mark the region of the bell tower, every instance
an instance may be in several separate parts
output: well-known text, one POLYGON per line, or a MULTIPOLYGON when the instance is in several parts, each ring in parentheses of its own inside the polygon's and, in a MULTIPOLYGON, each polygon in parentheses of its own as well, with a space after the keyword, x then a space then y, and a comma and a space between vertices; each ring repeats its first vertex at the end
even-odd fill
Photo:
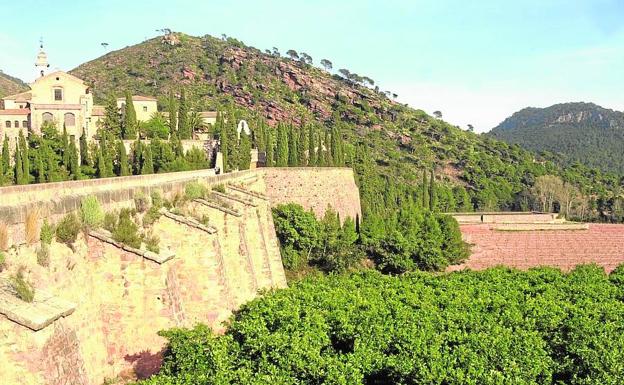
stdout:
POLYGON ((37 56, 35 64, 36 72, 36 76, 35 80, 39 78, 44 76, 49 67, 48 58, 46 53, 44 52, 43 47, 43 40, 41 37, 40 41, 39 52, 37 56))

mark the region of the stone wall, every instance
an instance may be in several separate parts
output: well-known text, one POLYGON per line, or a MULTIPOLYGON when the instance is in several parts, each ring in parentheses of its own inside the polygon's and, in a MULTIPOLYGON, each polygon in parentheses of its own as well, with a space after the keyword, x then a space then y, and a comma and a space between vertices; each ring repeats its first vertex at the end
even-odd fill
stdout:
POLYGON ((262 172, 264 185, 263 189, 273 205, 292 202, 297 203, 308 209, 312 209, 318 217, 322 216, 329 205, 340 214, 341 219, 348 217, 355 219, 361 217, 361 210, 359 190, 355 183, 353 170, 349 168, 337 168, 330 167, 326 168, 262 168, 262 172))
POLYGON ((200 321, 220 331, 233 310, 265 289, 285 287, 286 282, 271 212, 271 205, 293 201, 312 209, 320 216, 329 204, 339 211, 342 217, 359 215, 359 195, 350 170, 333 168, 310 169, 258 169, 216 176, 211 170, 0 188, 0 221, 8 224, 12 247, 7 253, 8 270, 0 272, 0 278, 6 278, 20 266, 25 266, 30 281, 55 296, 77 304, 74 312, 35 332, 0 315, 0 383, 57 385, 68 384, 100 385, 108 378, 130 375, 145 377, 158 369, 165 340, 156 332, 174 327, 192 327, 200 321), (96 195, 107 209, 132 205, 135 194, 159 189, 169 196, 181 192, 188 181, 198 181, 207 185, 231 183, 243 187, 243 192, 228 189, 227 210, 192 202, 189 207, 195 213, 208 216, 211 225, 218 231, 212 234, 163 216, 153 225, 153 232, 160 237, 160 249, 176 252, 174 258, 161 264, 151 261, 90 236, 82 235, 73 248, 54 242, 50 248, 51 264, 45 268, 37 264, 36 245, 24 245, 25 217, 33 210, 39 210, 39 226, 45 216, 55 221, 63 215, 77 209, 83 196, 96 195), (244 190, 254 191, 258 194, 246 194, 244 190))

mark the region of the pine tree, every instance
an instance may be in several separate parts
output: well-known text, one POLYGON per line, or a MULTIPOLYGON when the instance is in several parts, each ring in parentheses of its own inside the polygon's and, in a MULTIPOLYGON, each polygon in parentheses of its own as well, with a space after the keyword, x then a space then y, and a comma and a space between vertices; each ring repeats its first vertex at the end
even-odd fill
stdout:
POLYGON ((107 133, 113 137, 117 138, 121 138, 121 123, 119 111, 116 99, 114 95, 110 95, 107 100, 105 108, 105 114, 104 118, 102 122, 102 127, 107 133))
POLYGON ((188 115, 189 111, 186 98, 186 93, 185 89, 182 89, 179 103, 178 116, 178 137, 181 139, 191 139, 191 128, 188 119, 188 115))
POLYGON ((283 124, 279 124, 277 134, 277 143, 275 155, 276 162, 276 166, 280 167, 284 167, 288 165, 289 153, 289 140, 287 130, 283 124))
POLYGON ((425 210, 429 208, 430 208, 429 189, 429 187, 427 179, 427 171, 423 169, 422 177, 421 192, 422 202, 422 206, 425 210))
POLYGON ((77 147, 74 139, 72 137, 68 148, 69 158, 69 163, 70 173, 73 179, 73 180, 77 180, 81 179, 80 160, 77 147))
POLYGON ((143 175, 152 174, 154 173, 154 169, 152 153, 151 148, 150 146, 143 146, 143 156, 144 160, 142 169, 141 170, 141 174, 143 175))
POLYGON ((298 141, 298 136, 294 128, 291 123, 288 129, 288 166, 297 166, 299 162, 298 141))
POLYGON ((80 138, 79 144, 80 156, 80 164, 85 166, 90 165, 91 165, 91 162, 88 151, 88 145, 87 141, 86 134, 84 131, 80 138))
POLYGON ((123 141, 118 141, 117 144, 118 149, 117 154, 117 176, 126 176, 131 175, 128 159, 127 153, 123 141))
POLYGON ((177 107, 175 97, 173 92, 172 90, 169 94, 169 98, 168 103, 167 110, 169 113, 169 124, 170 132, 172 135, 177 132, 178 125, 177 118, 177 112, 178 114, 177 107))
POLYGON ((136 130, 137 126, 136 110, 135 110, 133 102, 131 93, 128 91, 126 91, 125 100, 124 120, 123 129, 123 139, 135 139, 137 134, 136 130))
POLYGON ((300 135, 298 140, 298 144, 299 160, 298 162, 299 166, 308 166, 308 153, 309 143, 308 130, 303 125, 300 129, 300 135))
POLYGON ((430 173, 429 195, 429 207, 432 212, 436 210, 437 202, 434 171, 432 169, 430 173))
POLYGON ((314 127, 313 125, 309 125, 308 140, 308 165, 311 166, 316 166, 317 164, 317 158, 316 149, 317 145, 315 132, 314 127))
POLYGON ((246 170, 250 168, 251 156, 251 140, 250 136, 246 134, 243 129, 240 135, 239 157, 239 161, 238 170, 246 170))

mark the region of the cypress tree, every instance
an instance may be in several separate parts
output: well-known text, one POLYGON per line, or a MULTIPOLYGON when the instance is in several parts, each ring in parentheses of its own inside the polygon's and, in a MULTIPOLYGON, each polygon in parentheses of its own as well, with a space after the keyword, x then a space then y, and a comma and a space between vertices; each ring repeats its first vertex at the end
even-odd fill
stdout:
POLYGON ((83 165, 91 165, 91 161, 89 157, 87 140, 85 131, 83 132, 80 138, 79 144, 80 156, 80 164, 83 165))
POLYGON ((427 179, 427 171, 423 169, 422 177, 421 192, 422 202, 422 206, 425 210, 430 208, 429 190, 429 187, 427 179))
POLYGON ((153 160, 151 148, 150 146, 143 146, 143 156, 144 160, 142 170, 141 168, 141 173, 142 175, 153 174, 154 172, 153 160))
POLYGON ((102 122, 102 128, 104 128, 108 134, 116 138, 121 138, 121 123, 119 111, 117 104, 116 99, 114 95, 110 95, 107 100, 107 103, 105 107, 105 114, 104 118, 102 122))
POLYGON ((15 184, 19 185, 24 184, 23 172, 23 168, 21 154, 20 149, 18 145, 15 146, 14 161, 14 178, 15 184))
POLYGON ((67 130, 65 124, 63 124, 63 132, 61 140, 62 161, 65 168, 65 169, 69 171, 70 167, 70 153, 68 135, 67 130))
POLYGON ((113 165, 113 157, 110 152, 110 147, 109 149, 107 138, 106 139, 107 133, 101 133, 100 142, 100 153, 102 157, 103 161, 100 171, 100 177, 109 177, 114 176, 113 165))
POLYGON ((266 140, 265 138, 266 148, 266 162, 265 166, 268 167, 272 167, 275 165, 274 152, 274 148, 273 135, 272 135, 270 130, 268 128, 265 132, 266 140))
POLYGON ((308 140, 308 165, 311 166, 316 166, 317 164, 317 159, 316 150, 317 142, 316 142, 314 126, 313 125, 309 125, 308 140))
POLYGON ((24 180, 22 184, 26 184, 30 183, 30 163, 28 146, 22 131, 19 131, 19 144, 21 152, 21 158, 22 176, 24 180))
POLYGON ((344 154, 342 146, 342 140, 339 128, 335 124, 331 130, 331 158, 334 166, 344 166, 344 154))
POLYGON ((45 155, 45 153, 42 148, 40 148, 35 157, 35 161, 37 172, 36 182, 39 183, 45 183, 46 179, 45 174, 45 169, 43 159, 45 155))
POLYGON ((332 151, 331 146, 330 135, 328 131, 325 132, 324 143, 323 143, 325 147, 324 152, 324 158, 323 165, 327 167, 329 167, 333 166, 332 151))
POLYGON ((80 161, 77 147, 74 139, 72 138, 70 142, 68 150, 69 154, 69 165, 70 171, 69 169, 71 175, 74 180, 78 180, 81 178, 80 161))
POLYGON ((223 168, 225 168, 221 171, 224 172, 230 171, 228 167, 228 137, 227 128, 225 124, 221 124, 221 128, 219 136, 220 142, 220 151, 222 155, 223 168))
POLYGON ((434 172, 432 169, 430 173, 429 195, 429 201, 430 207, 429 207, 432 212, 436 210, 437 201, 436 192, 435 181, 434 172))
POLYGON ((300 129, 300 134, 298 142, 299 162, 299 166, 308 166, 308 155, 309 143, 308 130, 303 125, 300 129))
POLYGON ((131 175, 128 159, 127 153, 123 141, 118 141, 118 147, 117 156, 118 154, 117 163, 118 169, 117 176, 126 176, 131 175))
POLYGON ((103 155, 101 149, 98 147, 96 151, 95 160, 96 177, 98 178, 102 178, 107 177, 105 169, 105 163, 103 155))
POLYGON ((8 137, 9 136, 5 135, 2 148, 2 159, 1 157, 2 168, 4 171, 4 175, 8 175, 10 168, 10 157, 9 142, 8 137))
POLYGON ((177 132, 178 123, 177 122, 177 109, 175 97, 173 91, 170 91, 169 96, 167 110, 169 113, 169 124, 170 132, 172 135, 177 132))
POLYGON ((299 161, 298 142, 298 137, 292 124, 288 127, 288 166, 297 166, 299 161))
POLYGON ((178 116, 178 135, 180 139, 191 139, 191 132, 189 123, 188 119, 188 115, 189 111, 186 98, 186 93, 185 89, 182 89, 179 103, 178 116))
POLYGON ((124 120, 123 131, 123 139, 135 139, 137 134, 136 132, 137 124, 136 111, 134 107, 131 93, 128 91, 126 91, 125 100, 124 120))
POLYGON ((133 146, 132 166, 134 175, 140 175, 142 171, 143 165, 143 146, 139 137, 135 142, 133 146))
POLYGON ((240 135, 239 157, 238 168, 240 170, 245 170, 250 168, 251 156, 251 140, 249 136, 243 130, 240 135))
POLYGON ((289 153, 289 145, 288 134, 286 128, 283 124, 279 124, 277 134, 277 143, 275 155, 276 163, 277 167, 284 167, 288 165, 289 153))

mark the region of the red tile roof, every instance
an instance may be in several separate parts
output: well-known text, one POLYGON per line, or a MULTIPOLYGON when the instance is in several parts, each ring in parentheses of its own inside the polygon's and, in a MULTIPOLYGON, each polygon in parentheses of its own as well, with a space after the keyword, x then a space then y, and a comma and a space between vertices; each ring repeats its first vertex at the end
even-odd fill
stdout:
POLYGON ((489 224, 472 224, 460 226, 463 237, 466 242, 472 244, 472 255, 461 265, 449 267, 449 271, 464 268, 478 270, 500 265, 523 269, 540 266, 550 266, 557 267, 565 271, 573 269, 576 265, 583 264, 595 263, 603 267, 608 273, 624 261, 624 225, 600 224, 590 224, 587 230, 514 231, 494 231, 489 224))
POLYGON ((0 115, 7 115, 26 116, 30 114, 30 110, 28 109, 8 109, 4 110, 0 110, 0 115))

